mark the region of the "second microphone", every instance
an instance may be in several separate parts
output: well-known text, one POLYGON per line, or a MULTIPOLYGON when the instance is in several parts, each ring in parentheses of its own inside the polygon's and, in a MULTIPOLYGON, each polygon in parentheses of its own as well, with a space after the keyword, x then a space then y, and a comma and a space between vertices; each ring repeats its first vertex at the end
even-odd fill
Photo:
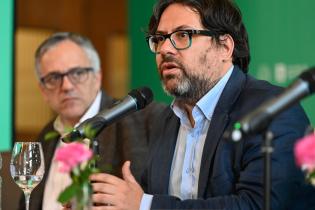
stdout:
POLYGON ((71 142, 79 140, 88 137, 86 132, 92 131, 94 136, 97 136, 100 131, 105 127, 113 123, 127 115, 136 111, 142 109, 152 102, 153 98, 153 94, 151 90, 145 86, 141 88, 132 90, 126 97, 117 103, 111 108, 103 110, 94 117, 88 119, 83 122, 73 130, 62 138, 62 141, 67 142, 71 142))

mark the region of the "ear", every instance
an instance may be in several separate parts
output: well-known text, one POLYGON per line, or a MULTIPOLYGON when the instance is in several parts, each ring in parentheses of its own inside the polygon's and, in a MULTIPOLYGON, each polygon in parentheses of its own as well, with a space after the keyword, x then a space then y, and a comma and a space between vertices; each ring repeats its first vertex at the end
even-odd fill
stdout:
POLYGON ((232 57, 234 49, 234 41, 230 34, 224 34, 226 35, 222 35, 218 38, 220 39, 220 44, 222 51, 222 60, 225 61, 231 61, 232 63, 232 57))

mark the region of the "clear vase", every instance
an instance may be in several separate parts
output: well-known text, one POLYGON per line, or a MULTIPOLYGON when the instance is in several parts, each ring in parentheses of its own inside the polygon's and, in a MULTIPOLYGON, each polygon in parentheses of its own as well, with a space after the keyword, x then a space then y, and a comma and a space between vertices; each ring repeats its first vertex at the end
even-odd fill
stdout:
POLYGON ((91 210, 92 208, 92 200, 91 195, 92 197, 92 188, 90 183, 84 183, 82 186, 82 187, 78 193, 77 196, 74 197, 72 204, 72 209, 77 210, 91 210))

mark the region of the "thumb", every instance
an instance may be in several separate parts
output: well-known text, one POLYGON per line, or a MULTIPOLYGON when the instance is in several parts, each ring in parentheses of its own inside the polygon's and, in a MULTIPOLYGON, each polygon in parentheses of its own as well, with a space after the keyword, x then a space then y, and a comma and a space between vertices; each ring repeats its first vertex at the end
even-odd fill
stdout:
POLYGON ((132 174, 130 170, 130 161, 126 161, 123 165, 122 170, 123 179, 128 182, 134 183, 138 183, 137 182, 132 174))

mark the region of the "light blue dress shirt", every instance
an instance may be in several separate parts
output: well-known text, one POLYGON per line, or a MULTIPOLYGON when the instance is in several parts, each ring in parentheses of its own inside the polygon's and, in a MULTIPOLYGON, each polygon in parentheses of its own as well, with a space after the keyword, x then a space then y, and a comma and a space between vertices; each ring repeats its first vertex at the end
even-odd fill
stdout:
MULTIPOLYGON (((177 138, 176 147, 174 153, 170 175, 169 194, 177 197, 182 200, 189 199, 197 199, 199 174, 203 148, 213 113, 218 101, 225 86, 232 73, 234 65, 228 71, 210 91, 199 100, 193 108, 192 113, 195 123, 195 127, 192 127, 185 110, 181 109, 177 106, 176 101, 173 102, 171 106, 175 114, 180 120, 180 126, 177 138)), ((153 197, 152 195, 144 194, 141 203, 140 210, 146 210, 150 209, 153 197)))

